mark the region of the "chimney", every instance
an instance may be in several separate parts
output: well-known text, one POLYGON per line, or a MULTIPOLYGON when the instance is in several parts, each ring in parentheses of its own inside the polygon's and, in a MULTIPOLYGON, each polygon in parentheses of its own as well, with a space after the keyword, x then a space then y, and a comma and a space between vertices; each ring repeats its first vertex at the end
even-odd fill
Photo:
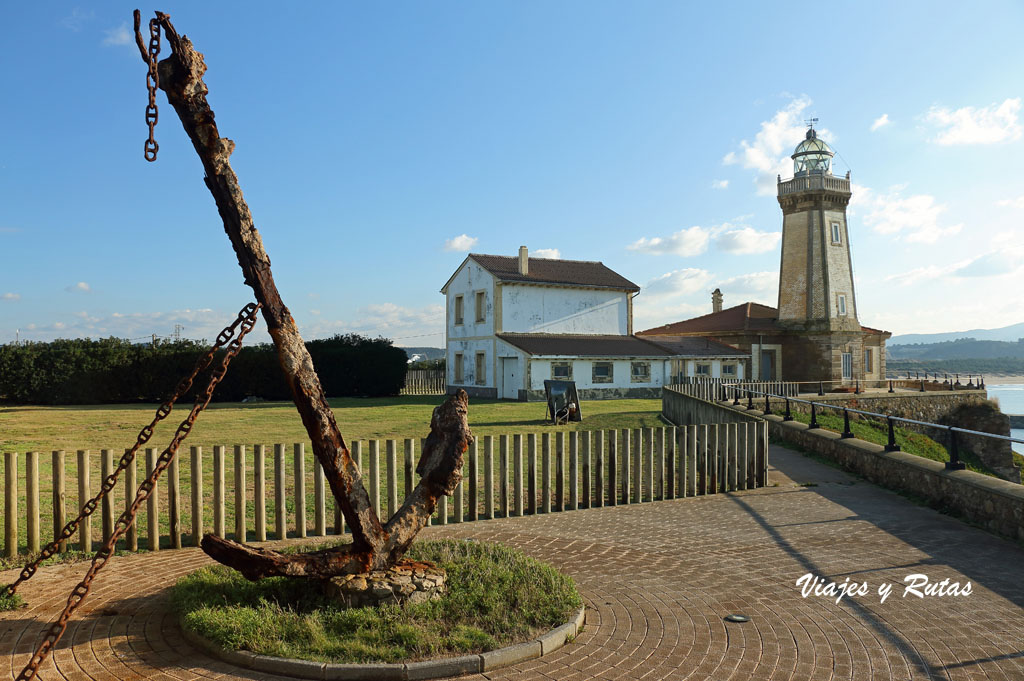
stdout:
POLYGON ((519 247, 519 273, 524 276, 528 274, 529 269, 528 260, 528 250, 525 245, 519 247))
POLYGON ((721 289, 716 288, 712 294, 712 299, 713 313, 717 313, 722 311, 723 295, 720 290, 721 289))

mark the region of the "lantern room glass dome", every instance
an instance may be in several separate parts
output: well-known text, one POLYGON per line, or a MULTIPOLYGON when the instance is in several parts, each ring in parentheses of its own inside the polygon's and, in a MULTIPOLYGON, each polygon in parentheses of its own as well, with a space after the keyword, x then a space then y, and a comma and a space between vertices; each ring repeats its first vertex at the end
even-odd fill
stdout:
POLYGON ((794 176, 803 176, 811 173, 822 174, 831 174, 831 160, 834 154, 830 147, 822 140, 818 138, 815 130, 812 128, 807 131, 806 138, 796 148, 792 158, 794 162, 794 176))

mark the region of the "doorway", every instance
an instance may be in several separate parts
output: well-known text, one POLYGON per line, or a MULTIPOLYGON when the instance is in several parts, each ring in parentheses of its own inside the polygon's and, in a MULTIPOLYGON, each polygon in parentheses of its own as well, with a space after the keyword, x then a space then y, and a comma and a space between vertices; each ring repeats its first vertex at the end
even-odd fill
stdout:
POLYGON ((500 358, 502 371, 502 380, 501 399, 509 399, 518 400, 520 383, 518 380, 519 368, 519 358, 500 358))

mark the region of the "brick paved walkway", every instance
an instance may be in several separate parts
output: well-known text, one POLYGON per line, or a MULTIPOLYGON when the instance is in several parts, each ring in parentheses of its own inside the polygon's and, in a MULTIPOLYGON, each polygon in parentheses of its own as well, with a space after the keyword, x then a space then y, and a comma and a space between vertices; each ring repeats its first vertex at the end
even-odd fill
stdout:
MULTIPOLYGON (((576 577, 588 607, 588 626, 576 642, 544 658, 487 675, 497 679, 737 679, 1024 679, 1024 549, 786 450, 773 448, 772 488, 703 498, 430 528, 425 537, 454 536, 508 542, 576 577), (835 580, 867 580, 873 592, 839 603, 818 596, 802 599, 795 580, 808 571, 835 580), (974 593, 965 597, 902 598, 903 577, 922 572, 932 580, 971 581, 974 593), (881 605, 875 589, 884 581, 896 584, 891 596, 881 605), (748 624, 727 624, 722 618, 733 611, 753 617, 748 624)), ((175 578, 207 562, 203 553, 193 549, 112 559, 41 677, 48 679, 273 679, 278 677, 245 671, 207 657, 184 642, 165 598, 175 578)), ((43 569, 23 591, 31 609, 0 614, 0 655, 2 674, 15 675, 85 567, 81 564, 43 569)))

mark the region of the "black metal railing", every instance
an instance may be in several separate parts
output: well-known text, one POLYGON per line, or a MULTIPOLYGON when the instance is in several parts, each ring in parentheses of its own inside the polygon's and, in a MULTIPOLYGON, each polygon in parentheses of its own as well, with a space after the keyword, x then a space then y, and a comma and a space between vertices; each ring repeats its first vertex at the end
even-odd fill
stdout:
POLYGON ((1024 439, 1017 438, 952 426, 889 415, 838 405, 823 401, 818 402, 790 396, 754 390, 737 384, 722 386, 721 402, 730 402, 735 406, 740 406, 741 402, 740 395, 741 391, 745 393, 747 410, 754 409, 754 398, 764 397, 764 415, 772 414, 770 400, 785 400, 785 415, 782 420, 792 420, 791 411, 791 402, 810 405, 810 420, 809 429, 821 428, 817 418, 819 407, 843 412, 844 425, 841 438, 855 438, 850 426, 850 414, 855 414, 865 417, 883 420, 887 423, 887 441, 885 451, 899 451, 900 447, 896 442, 894 423, 898 422, 935 429, 948 433, 948 441, 946 445, 950 460, 944 464, 949 470, 961 470, 966 467, 960 459, 957 434, 978 436, 1015 443, 1024 444, 1024 439), (732 391, 731 398, 728 391, 732 391))

